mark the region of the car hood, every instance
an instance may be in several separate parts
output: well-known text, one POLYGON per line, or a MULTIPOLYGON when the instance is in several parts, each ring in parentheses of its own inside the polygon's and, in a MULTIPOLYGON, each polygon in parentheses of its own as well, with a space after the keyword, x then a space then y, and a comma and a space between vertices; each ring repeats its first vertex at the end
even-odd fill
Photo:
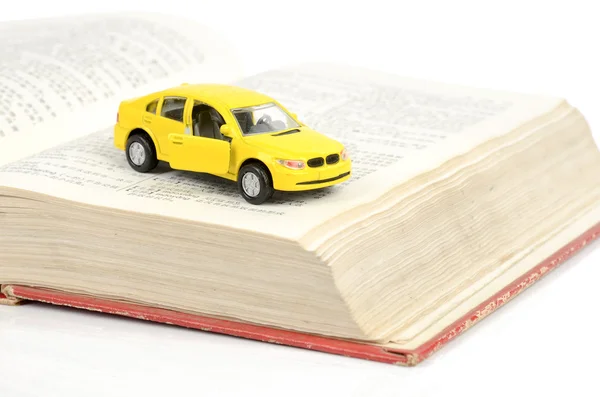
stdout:
POLYGON ((315 157, 324 157, 330 154, 337 153, 339 154, 344 146, 339 142, 307 127, 301 127, 299 132, 282 133, 271 133, 259 134, 245 137, 247 143, 268 152, 272 155, 283 157, 294 160, 306 160, 315 157))

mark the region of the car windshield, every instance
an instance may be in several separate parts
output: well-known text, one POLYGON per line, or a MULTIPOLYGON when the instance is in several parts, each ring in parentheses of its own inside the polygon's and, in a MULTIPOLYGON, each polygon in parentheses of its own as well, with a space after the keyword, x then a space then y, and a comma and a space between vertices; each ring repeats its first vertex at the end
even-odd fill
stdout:
POLYGON ((232 111, 237 120, 240 127, 244 135, 250 135, 283 131, 300 127, 298 123, 280 107, 275 102, 262 105, 233 109, 232 111))

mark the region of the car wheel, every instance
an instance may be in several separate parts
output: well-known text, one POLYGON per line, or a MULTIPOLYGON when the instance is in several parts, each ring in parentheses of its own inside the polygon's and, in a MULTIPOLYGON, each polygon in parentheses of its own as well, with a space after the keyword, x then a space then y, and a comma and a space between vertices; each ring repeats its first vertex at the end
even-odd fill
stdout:
POLYGON ((145 173, 150 171, 156 167, 158 163, 156 152, 154 145, 150 138, 144 135, 136 135, 130 136, 127 142, 126 149, 126 155, 129 165, 135 170, 142 173, 145 173))
POLYGON ((243 166, 240 171, 238 177, 238 186, 240 193, 245 200, 250 203, 256 205, 261 204, 270 199, 274 192, 273 186, 270 175, 263 165, 254 163, 243 166))

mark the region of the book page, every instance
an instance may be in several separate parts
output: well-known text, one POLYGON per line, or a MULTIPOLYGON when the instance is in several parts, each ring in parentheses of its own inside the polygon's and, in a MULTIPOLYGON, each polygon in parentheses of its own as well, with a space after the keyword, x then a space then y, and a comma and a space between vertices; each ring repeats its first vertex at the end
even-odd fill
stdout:
POLYGON ((7 22, 0 24, 0 164, 4 163, 109 126, 114 121, 120 101, 156 90, 183 83, 185 78, 195 81, 228 81, 240 75, 240 66, 226 42, 215 33, 195 22, 167 16, 135 13, 7 22))
POLYGON ((151 174, 138 174, 128 166, 124 153, 112 147, 112 131, 108 129, 84 137, 65 145, 0 168, 0 185, 15 187, 87 203, 220 224, 296 240, 313 228, 347 210, 376 199, 396 185, 426 170, 434 168, 449 159, 495 136, 502 135, 537 116, 549 112, 562 101, 557 99, 473 89, 412 80, 349 68, 314 65, 265 73, 242 80, 237 84, 272 95, 310 127, 340 140, 349 149, 353 162, 353 176, 348 182, 325 189, 293 193, 277 192, 272 201, 256 206, 246 203, 237 191, 236 183, 205 174, 172 170, 164 164, 151 174))
POLYGON ((558 106, 562 99, 487 90, 402 78, 398 76, 360 69, 328 64, 311 64, 263 73, 240 81, 241 86, 263 92, 277 99, 309 126, 344 143, 353 160, 353 184, 366 177, 383 176, 378 182, 383 184, 384 190, 411 175, 426 170, 418 166, 417 158, 431 158, 438 160, 432 151, 447 152, 446 159, 465 152, 475 145, 512 130, 525 122, 558 106), (383 170, 391 172, 400 171, 404 176, 386 175, 383 170))

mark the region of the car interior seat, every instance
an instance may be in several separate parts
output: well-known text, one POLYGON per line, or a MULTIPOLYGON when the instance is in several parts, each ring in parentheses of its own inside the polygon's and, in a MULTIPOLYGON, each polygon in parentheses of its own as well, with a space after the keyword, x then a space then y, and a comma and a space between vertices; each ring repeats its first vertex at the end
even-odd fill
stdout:
POLYGON ((248 133, 252 125, 251 120, 251 114, 249 113, 235 113, 235 116, 241 128, 243 133, 248 133))
POLYGON ((220 127, 224 124, 224 121, 220 115, 216 110, 212 109, 209 110, 213 124, 213 128, 214 136, 215 139, 223 140, 224 138, 220 131, 220 127))
POLYGON ((194 134, 198 136, 210 138, 215 138, 214 131, 214 124, 209 111, 201 111, 198 116, 198 120, 194 128, 195 129, 194 134))

